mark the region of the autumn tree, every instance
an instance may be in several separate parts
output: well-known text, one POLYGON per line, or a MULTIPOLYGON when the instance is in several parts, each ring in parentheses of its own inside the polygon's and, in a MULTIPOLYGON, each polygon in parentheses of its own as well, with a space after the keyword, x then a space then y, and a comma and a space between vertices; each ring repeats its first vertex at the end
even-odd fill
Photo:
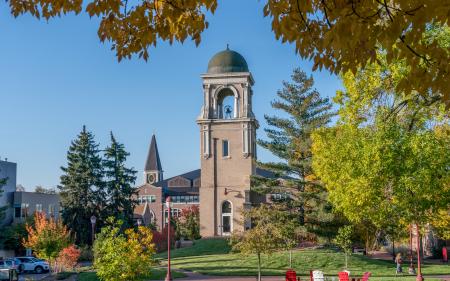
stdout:
POLYGON ((62 217, 64 222, 75 235, 77 244, 89 244, 91 241, 91 227, 90 218, 94 215, 99 218, 105 205, 105 198, 106 196, 104 188, 102 160, 99 154, 98 144, 94 141, 94 135, 83 126, 83 129, 76 139, 72 142, 67 155, 68 162, 66 167, 62 167, 61 185, 57 187, 60 189, 62 212, 62 217))
POLYGON ((199 207, 194 205, 188 208, 182 209, 180 217, 176 220, 178 220, 177 225, 179 229, 180 227, 181 236, 185 237, 191 240, 200 239, 200 226, 199 207))
POLYGON ((104 211, 106 213, 103 217, 113 216, 122 220, 127 227, 131 227, 133 224, 133 212, 137 202, 134 196, 137 194, 137 190, 134 186, 137 171, 131 168, 126 167, 126 161, 129 153, 125 151, 125 146, 117 141, 111 131, 111 145, 104 150, 104 158, 102 163, 105 175, 105 188, 107 205, 104 211))
POLYGON ((275 193, 284 195, 285 199, 279 202, 285 204, 287 208, 298 213, 298 224, 305 227, 310 236, 326 235, 324 228, 334 225, 334 217, 331 213, 331 207, 327 201, 327 195, 320 183, 316 180, 311 167, 311 134, 315 129, 328 125, 333 115, 329 99, 321 97, 318 91, 314 89, 314 81, 312 77, 308 77, 301 69, 295 69, 292 75, 292 82, 283 82, 283 89, 277 92, 277 100, 272 101, 272 107, 278 111, 277 116, 264 115, 268 126, 265 130, 268 140, 262 139, 258 140, 258 144, 269 151, 282 161, 257 164, 261 167, 274 173, 275 179, 256 176, 252 178, 252 187, 255 191, 271 194, 275 193))
POLYGON ((256 254, 258 259, 258 280, 261 281, 261 254, 271 254, 279 250, 285 249, 287 239, 295 236, 294 227, 290 226, 295 225, 295 221, 289 216, 287 212, 277 209, 277 206, 273 205, 272 206, 264 204, 258 207, 256 207, 243 211, 243 223, 247 221, 251 221, 252 227, 244 232, 234 232, 230 241, 231 244, 234 250, 246 255, 256 254))
POLYGON ((70 232, 66 226, 62 224, 61 220, 56 221, 52 218, 47 219, 45 213, 40 212, 36 212, 34 216, 34 225, 27 225, 26 227, 28 234, 27 238, 23 240, 23 245, 28 248, 31 248, 37 257, 54 262, 61 250, 68 246, 71 242, 70 232))
POLYGON ((137 229, 131 228, 121 232, 122 222, 109 218, 106 226, 102 228, 94 244, 94 266, 97 270, 97 274, 100 280, 105 281, 126 280, 134 281, 137 280, 143 280, 151 275, 151 268, 153 264, 153 256, 155 252, 155 247, 152 241, 153 237, 152 232, 149 228, 140 225, 137 229))
MULTIPOLYGON (((413 90, 423 95, 431 91, 438 94, 445 103, 450 104, 450 87, 447 78, 450 71, 450 52, 437 41, 429 39, 426 32, 435 27, 449 31, 447 25, 450 6, 443 1, 430 0, 352 1, 318 0, 305 1, 291 0, 266 0, 263 10, 264 16, 271 18, 271 26, 276 38, 293 44, 300 57, 313 60, 314 64, 313 69, 324 68, 336 74, 350 71, 354 73, 368 64, 378 61, 378 51, 384 51, 389 63, 395 60, 404 62, 409 68, 407 75, 403 77, 397 86, 397 92, 411 93, 413 90)), ((172 42, 176 41, 183 42, 187 39, 191 39, 198 45, 201 40, 201 34, 208 26, 206 13, 214 13, 218 4, 218 0, 194 0, 190 1, 172 0, 162 1, 156 0, 129 2, 125 0, 108 0, 102 1, 86 0, 6 0, 10 6, 11 12, 15 17, 27 13, 38 18, 48 19, 71 12, 78 14, 84 9, 89 15, 101 18, 98 33, 101 42, 110 41, 119 61, 137 54, 146 60, 149 55, 148 48, 157 44, 158 40, 172 42)))

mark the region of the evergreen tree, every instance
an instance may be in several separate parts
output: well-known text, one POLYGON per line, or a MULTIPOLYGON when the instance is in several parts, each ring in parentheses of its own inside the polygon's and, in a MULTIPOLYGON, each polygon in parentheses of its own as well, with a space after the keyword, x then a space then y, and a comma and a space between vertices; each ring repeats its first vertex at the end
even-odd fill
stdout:
POLYGON ((71 145, 67 154, 67 167, 61 167, 64 174, 61 177, 61 185, 59 186, 61 198, 61 204, 63 208, 62 215, 64 222, 75 235, 77 244, 90 244, 92 235, 90 219, 93 214, 98 218, 103 211, 105 199, 102 162, 99 152, 98 145, 94 139, 94 135, 83 126, 83 129, 76 140, 72 141, 71 145))
MULTIPOLYGON (((4 192, 3 187, 7 182, 7 178, 0 178, 0 198, 3 192, 4 192)), ((7 206, 0 206, 0 221, 3 220, 5 214, 4 214, 6 210, 9 207, 7 206)))
POLYGON ((106 178, 105 185, 108 199, 107 201, 108 205, 106 209, 106 217, 111 216, 121 219, 127 228, 133 226, 133 214, 134 208, 137 202, 134 196, 137 192, 137 190, 134 186, 137 171, 132 168, 125 167, 125 163, 129 153, 125 151, 124 145, 117 142, 112 132, 111 133, 111 145, 105 149, 103 164, 106 178))
POLYGON ((283 112, 278 116, 264 115, 269 127, 264 129, 267 134, 268 140, 258 140, 258 144, 269 151, 281 160, 280 162, 258 163, 261 168, 274 172, 278 179, 270 179, 259 177, 252 177, 254 190, 264 193, 280 193, 285 195, 281 203, 285 204, 290 210, 298 214, 298 223, 309 238, 319 236, 330 239, 337 230, 336 222, 330 206, 327 202, 327 194, 320 184, 315 178, 311 166, 311 133, 316 129, 327 125, 333 116, 332 105, 328 98, 322 98, 317 90, 313 89, 314 82, 312 77, 307 77, 306 73, 299 69, 295 69, 292 75, 292 82, 283 81, 283 89, 277 92, 278 99, 272 102, 272 108, 283 112))

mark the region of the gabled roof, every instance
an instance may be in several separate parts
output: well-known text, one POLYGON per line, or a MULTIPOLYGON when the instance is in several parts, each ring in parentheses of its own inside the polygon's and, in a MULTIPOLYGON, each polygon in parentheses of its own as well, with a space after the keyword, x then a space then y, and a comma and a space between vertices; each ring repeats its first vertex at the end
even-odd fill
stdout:
POLYGON ((175 178, 180 177, 193 181, 201 176, 201 171, 202 170, 199 169, 195 170, 182 174, 166 179, 162 181, 157 182, 153 185, 157 187, 168 188, 168 182, 175 178))
POLYGON ((155 135, 153 135, 151 141, 145 166, 145 171, 162 171, 162 167, 160 159, 155 135))

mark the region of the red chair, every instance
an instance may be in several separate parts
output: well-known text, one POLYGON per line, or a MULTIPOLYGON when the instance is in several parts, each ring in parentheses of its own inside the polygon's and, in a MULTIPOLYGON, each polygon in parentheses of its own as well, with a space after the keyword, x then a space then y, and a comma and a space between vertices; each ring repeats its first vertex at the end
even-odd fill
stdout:
POLYGON ((339 281, 349 281, 349 276, 347 272, 340 272, 338 273, 339 279, 339 281))
POLYGON ((288 270, 286 273, 286 279, 284 280, 289 281, 297 281, 297 279, 296 272, 293 270, 288 270))
POLYGON ((371 276, 371 273, 369 272, 365 272, 362 278, 362 281, 368 281, 370 276, 371 276))

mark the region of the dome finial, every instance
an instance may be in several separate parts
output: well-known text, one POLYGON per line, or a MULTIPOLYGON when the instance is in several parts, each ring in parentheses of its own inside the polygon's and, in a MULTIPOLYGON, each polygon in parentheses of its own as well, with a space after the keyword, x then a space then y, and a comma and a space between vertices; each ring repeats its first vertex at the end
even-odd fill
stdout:
POLYGON ((229 44, 227 42, 226 46, 226 50, 229 50, 229 44))

